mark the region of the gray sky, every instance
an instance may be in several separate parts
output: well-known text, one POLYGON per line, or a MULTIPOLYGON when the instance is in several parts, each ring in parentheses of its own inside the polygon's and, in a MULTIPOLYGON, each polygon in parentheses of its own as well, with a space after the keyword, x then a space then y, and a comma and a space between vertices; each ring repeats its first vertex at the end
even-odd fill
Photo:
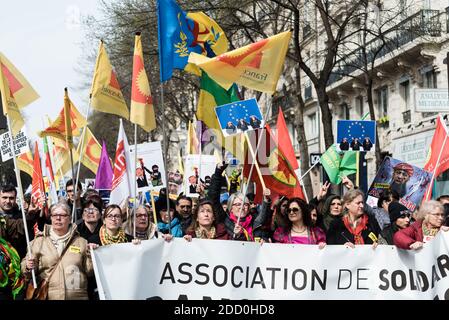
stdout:
POLYGON ((2 1, 0 20, 0 50, 21 72, 41 97, 25 108, 24 114, 28 136, 33 140, 37 138, 36 132, 42 129, 43 124, 41 119, 47 114, 54 120, 63 105, 64 87, 69 87, 69 96, 77 108, 84 114, 88 111, 86 103, 88 95, 87 91, 74 90, 82 84, 83 78, 74 70, 82 53, 80 44, 83 38, 82 29, 80 27, 81 17, 88 14, 92 14, 98 16, 97 7, 98 0, 42 0, 38 1, 22 0, 14 0, 12 1, 2 1))

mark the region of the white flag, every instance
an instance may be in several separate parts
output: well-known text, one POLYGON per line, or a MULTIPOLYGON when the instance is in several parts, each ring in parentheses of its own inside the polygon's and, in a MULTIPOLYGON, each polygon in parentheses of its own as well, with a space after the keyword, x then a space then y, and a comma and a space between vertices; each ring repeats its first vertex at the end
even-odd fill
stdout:
POLYGON ((112 186, 109 204, 116 204, 118 205, 129 196, 134 198, 134 184, 133 167, 129 152, 129 147, 127 138, 123 126, 122 120, 120 118, 120 126, 118 136, 115 158, 113 172, 112 186))

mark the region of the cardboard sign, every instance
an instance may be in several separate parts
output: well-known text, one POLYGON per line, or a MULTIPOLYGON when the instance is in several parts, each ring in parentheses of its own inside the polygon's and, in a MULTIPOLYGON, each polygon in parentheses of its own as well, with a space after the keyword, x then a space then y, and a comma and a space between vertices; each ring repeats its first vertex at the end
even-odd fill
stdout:
MULTIPOLYGON (((166 186, 165 170, 162 152, 161 144, 158 140, 157 142, 152 142, 140 144, 137 145, 137 155, 136 172, 137 186, 139 191, 156 190, 158 191, 162 188, 166 186)), ((131 159, 134 159, 134 145, 130 146, 131 159)))
MULTIPOLYGON (((30 150, 28 143, 28 138, 24 129, 21 129, 14 139, 14 143, 15 155, 16 157, 30 150)), ((13 155, 11 149, 11 144, 9 132, 0 135, 0 145, 2 160, 4 162, 10 159, 12 159, 13 155)))

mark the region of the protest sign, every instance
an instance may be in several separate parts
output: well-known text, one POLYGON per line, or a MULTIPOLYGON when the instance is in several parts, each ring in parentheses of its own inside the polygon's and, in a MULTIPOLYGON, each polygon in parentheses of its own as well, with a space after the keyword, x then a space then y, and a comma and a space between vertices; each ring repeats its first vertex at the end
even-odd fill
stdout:
POLYGON ((184 172, 184 184, 185 194, 190 197, 198 197, 199 195, 196 190, 199 182, 205 185, 206 191, 211 178, 215 170, 217 160, 215 156, 207 155, 187 155, 185 159, 184 172))
POLYGON ((255 98, 247 100, 239 101, 219 106, 215 108, 215 109, 220 126, 225 137, 265 127, 265 122, 255 98))
POLYGON ((322 251, 315 245, 271 244, 266 242, 262 247, 259 243, 234 241, 193 239, 191 243, 177 237, 168 243, 162 239, 146 240, 139 245, 127 243, 101 247, 93 251, 94 269, 99 291, 100 299, 112 300, 127 299, 181 299, 185 300, 202 299, 240 299, 309 300, 314 299, 375 300, 388 299, 421 300, 444 299, 449 296, 449 232, 440 231, 432 241, 424 244, 424 248, 418 251, 398 249, 394 246, 380 245, 374 250, 370 245, 356 245, 353 250, 341 245, 327 245, 322 251))
MULTIPOLYGON (((136 172, 137 186, 139 191, 154 190, 158 191, 162 188, 166 186, 165 170, 161 146, 161 144, 158 140, 157 142, 152 142, 140 144, 137 145, 137 155, 136 172)), ((130 145, 130 149, 131 159, 134 160, 134 145, 130 145)))
POLYGON ((368 192, 367 203, 372 207, 377 206, 377 201, 383 191, 388 190, 397 192, 400 198, 400 202, 410 210, 414 211, 421 201, 431 179, 431 173, 412 165, 390 157, 386 157, 382 163, 374 179, 368 192))
POLYGON ((337 120, 337 150, 345 151, 349 150, 358 151, 363 151, 367 152, 371 151, 375 151, 376 135, 376 121, 360 120, 355 121, 351 120, 337 120))
MULTIPOLYGON (((29 151, 28 138, 24 129, 21 129, 17 135, 15 136, 14 141, 15 156, 18 156, 29 151)), ((10 159, 12 159, 13 155, 11 149, 11 144, 9 132, 0 135, 0 145, 2 160, 4 162, 10 159)))

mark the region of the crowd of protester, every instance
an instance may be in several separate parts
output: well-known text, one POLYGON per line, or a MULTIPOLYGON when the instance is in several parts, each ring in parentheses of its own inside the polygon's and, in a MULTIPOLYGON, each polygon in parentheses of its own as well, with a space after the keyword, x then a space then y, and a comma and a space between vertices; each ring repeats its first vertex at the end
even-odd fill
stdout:
POLYGON ((121 205, 107 205, 94 189, 83 191, 79 182, 75 191, 73 180, 66 183, 66 197, 49 208, 45 206, 45 197, 32 201, 29 195, 25 196, 23 206, 26 222, 17 203, 17 191, 13 185, 0 186, 0 300, 25 299, 31 297, 32 271, 38 281, 44 280, 48 283, 46 298, 52 300, 75 299, 99 299, 89 250, 102 246, 131 242, 137 245, 142 241, 160 238, 170 241, 176 236, 190 242, 194 238, 315 245, 322 249, 327 245, 343 245, 353 248, 357 245, 370 245, 374 249, 379 245, 394 245, 401 249, 418 250, 427 242, 431 241, 440 230, 449 231, 449 195, 440 196, 437 200, 424 201, 416 212, 411 212, 399 202, 399 196, 393 191, 387 191, 380 195, 377 205, 373 209, 365 203, 365 195, 345 176, 342 182, 346 189, 342 197, 331 193, 331 184, 327 182, 321 187, 317 195, 308 203, 302 199, 278 196, 273 203, 270 189, 263 190, 263 202, 254 204, 254 194, 244 194, 233 185, 229 190, 223 173, 227 167, 225 163, 218 165, 207 187, 199 186, 200 197, 193 199, 181 194, 176 201, 167 198, 163 188, 153 206, 147 203, 140 204, 134 209, 128 205, 130 199, 124 199, 121 205), (26 228, 30 241, 27 253, 26 228))

